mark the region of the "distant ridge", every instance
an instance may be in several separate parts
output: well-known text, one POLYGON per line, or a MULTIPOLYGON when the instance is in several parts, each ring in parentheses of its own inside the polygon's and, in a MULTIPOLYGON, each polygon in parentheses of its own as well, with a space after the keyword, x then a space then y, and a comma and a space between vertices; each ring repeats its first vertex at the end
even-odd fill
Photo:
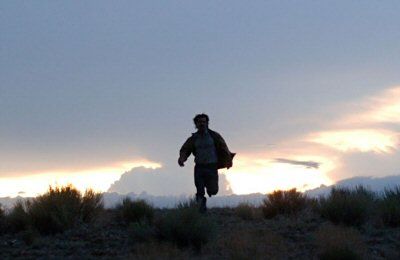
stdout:
POLYGON ((386 188, 392 188, 396 186, 400 186, 400 175, 392 175, 390 176, 381 177, 363 176, 359 176, 346 179, 339 181, 333 185, 328 186, 322 185, 317 188, 305 191, 305 194, 311 197, 325 196, 329 193, 333 186, 340 187, 353 188, 359 185, 361 185, 375 192, 382 192, 386 188))
MULTIPOLYGON (((310 197, 324 196, 328 194, 333 186, 350 188, 361 185, 376 192, 381 192, 386 188, 392 188, 396 186, 400 186, 400 175, 393 175, 391 176, 380 177, 362 176, 354 177, 342 180, 330 186, 321 185, 321 187, 305 191, 305 194, 310 197)), ((104 203, 106 208, 112 208, 124 198, 128 197, 132 199, 143 199, 151 203, 158 208, 171 208, 175 207, 177 203, 187 200, 193 195, 184 194, 176 196, 156 196, 144 192, 137 194, 133 192, 125 194, 121 194, 116 192, 103 192, 104 203)), ((260 205, 265 197, 265 194, 259 193, 252 193, 254 194, 238 195, 219 195, 208 198, 207 206, 212 207, 234 207, 243 202, 247 202, 256 205, 260 205)), ((9 208, 18 200, 24 200, 29 199, 19 196, 14 198, 6 197, 0 198, 0 202, 4 207, 9 208)))

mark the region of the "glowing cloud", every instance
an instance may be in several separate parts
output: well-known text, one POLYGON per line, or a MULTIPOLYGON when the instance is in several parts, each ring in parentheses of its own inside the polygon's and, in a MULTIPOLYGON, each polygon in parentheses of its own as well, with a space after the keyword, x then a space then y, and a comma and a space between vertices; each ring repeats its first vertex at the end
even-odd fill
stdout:
POLYGON ((323 132, 314 134, 310 137, 309 141, 319 143, 344 152, 353 151, 367 152, 386 153, 391 153, 397 148, 398 144, 398 134, 394 132, 388 130, 378 129, 357 129, 353 130, 343 130, 323 132))
POLYGON ((334 168, 333 163, 322 157, 308 156, 294 158, 289 162, 306 160, 309 161, 318 161, 320 166, 318 168, 279 161, 275 159, 268 159, 249 156, 241 156, 239 155, 235 162, 235 167, 227 171, 225 175, 232 189, 235 194, 246 194, 259 192, 266 193, 279 189, 285 189, 296 188, 301 191, 318 187, 322 184, 329 185, 333 183, 326 174, 334 168))
POLYGON ((141 159, 136 161, 118 162, 107 166, 90 169, 84 169, 76 171, 60 171, 44 172, 39 174, 17 177, 6 177, 0 178, 0 197, 21 195, 23 190, 23 196, 36 196, 46 191, 50 185, 62 185, 71 184, 81 191, 90 188, 102 192, 107 190, 112 183, 119 179, 123 173, 130 170, 135 167, 153 168, 153 169, 162 167, 161 164, 147 160, 141 159))
POLYGON ((355 112, 350 115, 344 117, 340 122, 351 125, 354 124, 363 124, 390 123, 400 123, 400 87, 395 87, 386 90, 379 94, 373 97, 371 97, 358 103, 362 103, 356 107, 362 108, 362 111, 357 112, 357 108, 354 108, 355 112))
POLYGON ((374 103, 374 108, 365 115, 366 118, 376 122, 385 122, 400 123, 400 87, 396 87, 388 90, 383 93, 380 97, 376 98, 374 103))

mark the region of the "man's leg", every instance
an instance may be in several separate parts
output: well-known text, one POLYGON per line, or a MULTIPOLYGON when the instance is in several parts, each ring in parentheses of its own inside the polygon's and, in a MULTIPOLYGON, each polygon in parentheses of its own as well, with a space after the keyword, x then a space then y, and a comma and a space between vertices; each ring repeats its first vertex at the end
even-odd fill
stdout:
POLYGON ((205 212, 206 211, 206 207, 205 188, 205 177, 204 179, 205 174, 203 173, 205 173, 203 168, 197 167, 195 166, 194 174, 195 180, 195 184, 197 192, 196 195, 196 202, 200 204, 200 210, 201 212, 205 212))
POLYGON ((214 168, 216 169, 211 169, 207 171, 207 175, 205 179, 205 185, 207 189, 207 193, 209 196, 210 197, 217 194, 219 189, 218 182, 218 169, 214 168))

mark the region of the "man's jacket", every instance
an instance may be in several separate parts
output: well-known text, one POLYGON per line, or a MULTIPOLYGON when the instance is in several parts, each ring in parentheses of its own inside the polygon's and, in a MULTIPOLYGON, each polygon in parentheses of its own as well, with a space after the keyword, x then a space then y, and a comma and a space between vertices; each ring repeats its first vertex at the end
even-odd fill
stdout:
MULTIPOLYGON (((232 167, 233 163, 233 158, 236 153, 231 153, 228 148, 226 143, 220 134, 212 130, 208 129, 209 132, 214 142, 216 148, 218 161, 217 166, 218 169, 224 168, 228 168, 232 167)), ((196 156, 195 139, 198 133, 193 133, 185 142, 182 146, 180 150, 180 156, 185 162, 192 152, 194 156, 196 156)))

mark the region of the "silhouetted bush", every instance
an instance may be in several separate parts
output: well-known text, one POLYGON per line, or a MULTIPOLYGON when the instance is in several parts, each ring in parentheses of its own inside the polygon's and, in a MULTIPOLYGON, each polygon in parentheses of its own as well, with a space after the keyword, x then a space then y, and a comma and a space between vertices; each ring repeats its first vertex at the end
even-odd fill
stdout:
POLYGON ((316 232, 314 237, 319 258, 320 259, 328 260, 332 259, 364 259, 367 253, 367 249, 358 230, 349 227, 326 225, 319 228, 316 232))
POLYGON ((10 211, 5 217, 5 221, 6 227, 9 231, 14 232, 18 232, 27 229, 31 224, 31 220, 27 212, 27 208, 29 204, 29 201, 24 202, 20 200, 18 200, 10 211))
POLYGON ((0 203, 0 234, 4 232, 5 230, 5 211, 2 205, 0 203))
POLYGON ((150 242, 136 244, 133 249, 133 253, 126 259, 136 259, 155 260, 159 260, 163 259, 170 260, 182 260, 193 259, 193 257, 188 250, 183 250, 179 249, 176 245, 169 243, 160 243, 156 241, 148 241, 150 242))
POLYGON ((127 197, 123 199, 122 203, 116 207, 117 210, 120 217, 124 221, 127 223, 138 222, 147 222, 148 224, 152 224, 154 216, 154 208, 148 203, 144 200, 134 200, 134 201, 127 197))
POLYGON ((29 228, 36 229, 41 233, 50 234, 61 232, 73 227, 81 221, 88 222, 93 220, 103 208, 101 193, 100 195, 88 189, 83 197, 79 191, 71 185, 58 187, 50 187, 46 193, 24 203, 18 202, 7 216, 7 222, 12 230, 21 231, 29 228))
POLYGON ((210 247, 212 247, 214 251, 218 252, 219 259, 226 259, 239 260, 250 259, 254 260, 269 259, 288 259, 288 249, 287 244, 282 236, 270 230, 268 231, 260 227, 244 226, 237 225, 234 229, 230 230, 217 238, 215 242, 210 243, 210 247))
POLYGON ((135 243, 140 242, 138 243, 146 242, 150 241, 155 235, 155 230, 153 226, 149 225, 149 223, 145 222, 134 222, 129 225, 128 230, 129 237, 131 241, 131 242, 135 243))
POLYGON ((392 189, 385 189, 382 197, 380 203, 380 214, 384 224, 388 226, 395 227, 400 226, 400 186, 398 186, 392 189))
POLYGON ((40 236, 39 232, 36 229, 32 228, 26 228, 28 229, 24 230, 19 234, 22 241, 27 245, 31 245, 35 243, 38 239, 40 236))
POLYGON ((199 212, 198 205, 194 199, 192 199, 187 202, 180 203, 176 208, 170 211, 156 223, 156 229, 157 235, 160 240, 164 240, 172 242, 179 247, 192 247, 197 251, 201 250, 202 246, 208 242, 214 235, 216 226, 212 219, 199 212))
POLYGON ((81 195, 79 191, 71 185, 52 188, 50 185, 48 192, 33 199, 28 208, 28 213, 31 218, 33 226, 37 228, 42 233, 47 233, 45 234, 62 232, 73 227, 80 219, 81 199, 81 195))
POLYGON ((362 259, 354 250, 348 247, 332 247, 334 248, 329 248, 324 251, 319 255, 319 259, 324 260, 336 260, 340 259, 353 260, 362 259))
POLYGON ((347 225, 352 225, 359 226, 363 224, 367 221, 373 205, 376 200, 373 192, 368 190, 362 186, 358 186, 354 189, 344 188, 338 188, 334 187, 327 198, 320 198, 319 205, 319 211, 321 216, 337 224, 341 223, 347 225))
POLYGON ((235 212, 237 216, 244 220, 252 220, 255 218, 256 212, 256 208, 252 205, 248 203, 241 203, 235 208, 235 212))
POLYGON ((290 190, 286 191, 281 190, 275 191, 267 195, 267 198, 264 199, 261 207, 263 212, 263 215, 267 218, 272 218, 280 214, 288 215, 292 215, 297 213, 302 210, 307 206, 307 197, 303 193, 299 192, 294 188, 290 190))
POLYGON ((81 201, 81 217, 83 221, 83 222, 87 223, 91 222, 99 216, 104 209, 104 206, 102 194, 94 192, 92 189, 87 189, 84 194, 81 201))

